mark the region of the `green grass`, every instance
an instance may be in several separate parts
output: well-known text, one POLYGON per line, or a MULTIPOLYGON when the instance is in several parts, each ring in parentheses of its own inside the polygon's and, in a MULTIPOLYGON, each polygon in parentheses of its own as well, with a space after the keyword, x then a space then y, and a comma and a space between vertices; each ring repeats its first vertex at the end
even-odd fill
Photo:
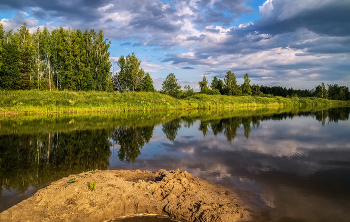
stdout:
POLYGON ((349 106, 350 102, 342 101, 335 101, 318 98, 289 98, 277 97, 269 98, 265 97, 239 96, 210 95, 198 94, 183 100, 177 99, 164 94, 143 92, 134 93, 130 92, 125 93, 111 92, 113 93, 92 91, 88 92, 56 91, 42 91, 32 90, 30 91, 0 91, 0 115, 21 115, 44 114, 60 114, 83 113, 95 113, 134 111, 176 110, 185 109, 210 109, 258 107, 262 108, 271 107, 284 107, 291 106, 295 107, 312 106, 325 106, 329 107, 342 106, 349 106))
POLYGON ((70 183, 75 183, 76 182, 76 178, 72 178, 67 182, 70 183))
POLYGON ((92 182, 90 182, 89 186, 89 190, 92 191, 95 189, 96 182, 94 181, 92 182))
POLYGON ((170 110, 146 112, 141 111, 135 112, 100 113, 67 114, 53 115, 32 115, 26 116, 20 115, 8 117, 9 116, 0 116, 0 127, 1 125, 0 135, 25 134, 52 133, 61 132, 67 132, 79 130, 113 129, 113 128, 122 126, 131 127, 140 127, 158 125, 178 118, 198 120, 219 119, 230 117, 265 116, 282 113, 290 112, 294 113, 303 112, 312 112, 325 110, 329 107, 317 106, 312 106, 298 107, 289 106, 285 107, 271 107, 267 108, 259 107, 243 107, 232 109, 203 109, 181 110, 170 110))

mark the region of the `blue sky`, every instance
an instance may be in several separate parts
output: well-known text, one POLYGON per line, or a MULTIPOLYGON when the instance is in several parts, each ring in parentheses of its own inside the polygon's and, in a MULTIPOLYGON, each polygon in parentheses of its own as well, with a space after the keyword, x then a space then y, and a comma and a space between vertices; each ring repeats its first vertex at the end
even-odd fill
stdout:
POLYGON ((161 89, 161 84, 169 73, 175 73, 181 86, 189 85, 198 90, 198 83, 204 74, 211 80, 215 75, 222 79, 228 70, 232 70, 238 78, 238 83, 242 83, 244 73, 249 74, 253 84, 310 89, 322 82, 350 86, 350 0, 296 0, 292 1, 280 0, 142 0, 103 0, 99 1, 79 0, 66 1, 62 0, 53 1, 35 0, 1 0, 0 5, 0 18, 6 30, 16 29, 26 21, 30 30, 46 26, 50 29, 70 26, 75 29, 103 29, 106 35, 112 42, 110 50, 112 62, 120 56, 134 52, 142 62, 141 66, 153 77, 157 89, 161 89))

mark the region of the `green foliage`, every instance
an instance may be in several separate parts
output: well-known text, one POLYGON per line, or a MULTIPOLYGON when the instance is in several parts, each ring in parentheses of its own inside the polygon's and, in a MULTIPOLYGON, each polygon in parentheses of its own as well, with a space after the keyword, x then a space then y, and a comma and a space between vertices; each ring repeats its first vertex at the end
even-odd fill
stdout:
MULTIPOLYGON (((212 81, 211 86, 212 90, 214 90, 216 89, 217 90, 221 93, 220 94, 224 94, 223 88, 224 90, 224 82, 220 79, 219 79, 215 76, 213 80, 212 81)), ((212 95, 219 95, 217 94, 216 93, 216 91, 215 91, 215 94, 212 95)))
MULTIPOLYGON (((336 100, 350 100, 350 95, 349 88, 345 86, 340 86, 337 84, 333 84, 335 85, 328 85, 328 89, 324 94, 331 99, 336 100)), ((320 87, 324 87, 324 85, 320 87)))
MULTIPOLYGON (((118 61, 118 65, 120 69, 120 71, 117 77, 115 78, 114 83, 114 89, 119 91, 122 92, 126 90, 131 91, 140 91, 142 87, 142 81, 145 76, 145 74, 144 70, 139 68, 141 63, 136 57, 136 56, 133 52, 131 56, 130 53, 127 57, 121 56, 118 61)), ((148 81, 147 84, 149 84, 150 83, 148 81)), ((149 81, 149 79, 146 80, 149 81)), ((149 85, 147 86, 150 87, 149 85)))
MULTIPOLYGON (((1 19, 0 22, 0 71, 1 73, 1 69, 3 64, 2 54, 3 56, 3 50, 4 38, 5 32, 3 26, 1 22, 1 19)), ((1 75, 0 77, 0 83, 1 81, 1 75)))
POLYGON ((95 189, 96 183, 97 182, 93 181, 89 183, 89 190, 92 191, 95 189))
POLYGON ((170 141, 174 141, 177 135, 178 130, 181 128, 181 120, 179 119, 177 119, 166 123, 162 125, 162 130, 166 135, 166 136, 170 141))
POLYGON ((260 89, 264 94, 270 94, 274 96, 281 96, 289 98, 294 96, 301 97, 317 97, 326 99, 337 100, 350 100, 350 95, 349 88, 346 86, 340 86, 337 84, 332 85, 328 85, 328 90, 323 82, 321 85, 316 86, 314 89, 310 90, 304 89, 306 90, 301 90, 290 88, 289 89, 283 88, 279 86, 268 87, 266 86, 261 86, 260 89))
POLYGON ((60 28, 56 29, 51 32, 45 27, 42 31, 38 28, 35 33, 30 34, 25 22, 15 34, 8 32, 3 38, 2 24, 0 27, 0 55, 4 64, 8 62, 6 66, 0 65, 0 88, 8 90, 22 89, 57 90, 64 90, 64 89, 77 91, 84 90, 111 91, 113 87, 110 72, 111 64, 109 60, 110 55, 108 51, 111 42, 105 38, 102 29, 97 33, 93 30, 83 32, 79 29, 77 30, 60 28))
POLYGON ((212 89, 211 91, 211 95, 221 95, 220 91, 218 90, 220 89, 212 89))
POLYGON ((146 74, 142 80, 141 81, 140 87, 140 91, 147 92, 154 92, 155 90, 153 85, 153 81, 149 74, 150 73, 146 73, 146 74))
POLYGON ((252 95, 255 96, 260 96, 260 89, 259 85, 255 84, 257 85, 253 84, 251 88, 252 91, 252 95))
POLYGON ((76 178, 72 178, 67 182, 70 183, 75 183, 76 182, 76 178))
POLYGON ((113 133, 111 137, 116 143, 120 145, 120 148, 118 152, 118 156, 121 161, 127 160, 125 161, 130 162, 135 162, 136 158, 141 154, 140 150, 145 144, 149 142, 153 134, 154 126, 147 126, 143 127, 121 127, 115 128, 113 133))
MULTIPOLYGON (((111 134, 111 130, 100 129, 96 130, 84 129, 81 128, 79 131, 75 130, 68 132, 47 132, 37 133, 27 131, 21 134, 14 134, 0 135, 0 186, 4 189, 14 189, 21 193, 25 192, 30 185, 36 189, 40 189, 55 181, 67 176, 89 170, 93 168, 107 169, 109 162, 109 158, 111 154, 109 137, 111 134)), ((70 127, 68 121, 62 129, 70 127)))
MULTIPOLYGON (((134 161, 140 153, 141 148, 150 141, 155 125, 162 124, 162 130, 169 140, 175 140, 180 127, 190 127, 195 121, 200 121, 199 129, 205 135, 210 128, 214 134, 222 133, 228 141, 234 141, 238 127, 244 127, 244 135, 248 138, 251 126, 258 126, 260 122, 269 119, 282 119, 289 118, 299 111, 304 112, 313 111, 312 116, 323 124, 327 121, 349 120, 349 108, 326 109, 320 105, 331 105, 331 102, 340 102, 316 98, 296 98, 294 102, 300 101, 289 106, 255 109, 250 109, 246 106, 242 108, 228 109, 212 109, 182 110, 158 112, 121 112, 114 114, 57 115, 33 116, 24 116, 8 118, 0 118, 1 125, 0 136, 0 186, 4 189, 15 190, 22 194, 31 186, 38 190, 57 180, 70 175, 80 173, 84 171, 92 174, 98 170, 91 169, 107 169, 111 152, 111 139, 123 147, 118 154, 123 160, 134 161), (305 107, 298 107, 304 103, 310 104, 305 107)), ((273 98, 215 96, 196 94, 197 103, 207 103, 213 106, 217 102, 229 104, 228 102, 254 102, 293 101, 279 97, 273 98)), ((164 98, 172 98, 168 96, 160 95, 164 98)), ((188 100, 194 103, 193 97, 188 100)))
POLYGON ((183 94, 182 92, 181 97, 182 99, 190 97, 194 95, 194 93, 193 89, 190 88, 190 85, 185 85, 184 87, 183 94))
POLYGON ((164 93, 176 98, 179 98, 181 93, 180 88, 181 90, 181 86, 177 83, 177 80, 174 74, 175 73, 170 73, 166 78, 162 84, 162 90, 164 93))
POLYGON ((207 94, 208 89, 209 91, 208 84, 208 79, 207 81, 205 74, 203 77, 203 80, 199 82, 198 83, 200 88, 200 92, 206 94, 207 94))
POLYGON ((247 72, 244 76, 244 84, 242 86, 242 94, 247 96, 248 94, 248 96, 252 95, 252 91, 250 83, 251 79, 250 81, 249 76, 247 72))
POLYGON ((228 71, 224 79, 225 84, 224 88, 224 92, 226 95, 233 96, 238 96, 242 94, 242 91, 239 85, 237 85, 237 82, 235 74, 230 71, 228 71))
MULTIPOLYGON (((314 98, 301 97, 296 101, 281 97, 264 97, 242 96, 236 97, 216 95, 194 94, 184 99, 177 99, 170 96, 155 92, 120 93, 116 92, 109 93, 107 92, 95 92, 97 91, 84 92, 52 91, 52 92, 33 90, 28 91, 0 91, 0 115, 4 115, 5 113, 12 112, 12 115, 17 114, 50 114, 67 113, 108 112, 145 110, 166 110, 192 108, 190 109, 207 108, 214 108, 258 106, 260 107, 273 106, 303 106, 308 104, 313 105, 348 105, 349 103, 345 101, 333 101, 320 98, 314 98)), ((179 92, 180 97, 182 92, 179 92)))
POLYGON ((31 83, 31 79, 33 75, 32 68, 32 58, 34 54, 34 48, 32 40, 32 36, 26 26, 25 22, 20 28, 18 31, 20 39, 20 45, 19 43, 20 52, 19 59, 20 57, 19 66, 19 84, 20 88, 25 90, 29 90, 32 88, 31 83))
POLYGON ((10 90, 14 90, 19 89, 19 68, 20 62, 19 64, 20 59, 19 54, 20 54, 19 47, 19 36, 17 33, 13 34, 12 35, 12 31, 10 31, 5 34, 2 47, 2 65, 0 71, 0 89, 10 90))

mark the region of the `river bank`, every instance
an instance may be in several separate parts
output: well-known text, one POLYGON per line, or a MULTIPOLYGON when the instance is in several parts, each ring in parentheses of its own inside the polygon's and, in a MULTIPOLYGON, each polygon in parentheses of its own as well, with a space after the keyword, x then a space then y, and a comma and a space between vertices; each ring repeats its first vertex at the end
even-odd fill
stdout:
POLYGON ((143 171, 138 170, 134 171, 122 170, 118 171, 92 171, 63 178, 40 190, 32 197, 1 213, 0 221, 73 221, 109 221, 119 218, 141 215, 161 215, 181 221, 216 221, 229 222, 250 220, 250 215, 246 208, 236 194, 225 188, 194 177, 187 172, 178 170, 170 171, 161 170, 157 172, 143 171))
POLYGON ((132 111, 143 111, 195 109, 213 109, 236 108, 246 108, 257 107, 261 108, 274 107, 292 107, 315 106, 331 107, 344 106, 349 106, 350 103, 346 101, 330 100, 313 97, 305 97, 300 98, 296 97, 291 98, 273 97, 237 96, 213 95, 197 94, 191 97, 184 99, 177 99, 170 96, 158 93, 142 92, 133 93, 103 92, 97 92, 93 91, 89 92, 57 91, 42 91, 33 90, 29 91, 0 91, 0 116, 26 115, 41 114, 61 114, 84 113, 102 113, 132 111))

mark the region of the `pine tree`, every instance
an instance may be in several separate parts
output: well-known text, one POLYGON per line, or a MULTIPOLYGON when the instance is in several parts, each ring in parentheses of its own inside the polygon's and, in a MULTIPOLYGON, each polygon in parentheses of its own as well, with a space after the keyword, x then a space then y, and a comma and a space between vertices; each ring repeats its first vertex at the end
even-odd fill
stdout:
POLYGON ((153 81, 150 75, 148 74, 150 73, 146 73, 144 77, 141 82, 140 86, 140 91, 149 92, 154 92, 155 90, 153 85, 153 81))
POLYGON ((244 84, 242 86, 242 91, 243 95, 252 95, 252 91, 250 83, 251 79, 250 81, 249 76, 247 72, 244 76, 244 84))

